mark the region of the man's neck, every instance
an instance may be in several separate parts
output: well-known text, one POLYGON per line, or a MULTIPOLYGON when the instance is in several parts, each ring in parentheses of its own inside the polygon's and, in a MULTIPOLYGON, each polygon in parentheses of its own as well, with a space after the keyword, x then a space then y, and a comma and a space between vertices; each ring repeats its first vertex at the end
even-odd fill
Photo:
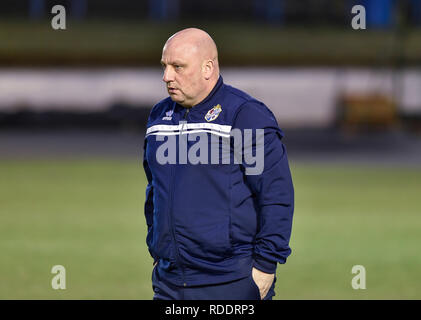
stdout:
POLYGON ((189 108, 193 107, 199 104, 207 98, 212 91, 216 85, 218 81, 219 77, 219 74, 218 77, 216 79, 208 80, 210 81, 206 89, 201 95, 197 102, 192 105, 188 106, 184 106, 184 107, 189 108))

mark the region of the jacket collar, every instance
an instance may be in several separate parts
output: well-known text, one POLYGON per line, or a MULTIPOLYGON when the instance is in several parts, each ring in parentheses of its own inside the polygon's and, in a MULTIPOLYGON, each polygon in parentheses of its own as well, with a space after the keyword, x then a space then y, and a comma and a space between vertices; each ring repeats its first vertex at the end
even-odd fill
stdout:
POLYGON ((214 87, 205 99, 203 100, 198 104, 192 107, 194 108, 198 106, 206 104, 208 101, 212 99, 212 98, 220 88, 222 86, 223 82, 222 76, 220 75, 217 82, 214 87))

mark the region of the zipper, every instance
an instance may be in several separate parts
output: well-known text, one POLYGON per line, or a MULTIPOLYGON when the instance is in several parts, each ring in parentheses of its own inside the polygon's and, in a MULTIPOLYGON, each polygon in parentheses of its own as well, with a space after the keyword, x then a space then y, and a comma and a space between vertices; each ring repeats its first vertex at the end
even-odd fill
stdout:
MULTIPOLYGON (((173 165, 171 166, 170 183, 170 200, 168 208, 168 215, 170 222, 171 232, 173 240, 175 252, 175 256, 176 264, 180 267, 182 276, 182 284, 184 287, 187 285, 185 281, 185 270, 183 265, 182 265, 178 247, 177 243, 175 230, 171 208, 173 201, 174 194, 173 189, 175 177, 175 169, 173 165)), ((187 119, 187 115, 190 110, 191 109, 187 109, 183 119, 187 119)), ((180 134, 180 138, 183 131, 184 125, 184 123, 183 123, 180 134)))
MULTIPOLYGON (((183 117, 183 120, 188 120, 187 119, 188 113, 190 112, 190 108, 186 108, 186 111, 183 117)), ((183 121, 183 122, 180 132, 180 138, 183 133, 183 130, 185 125, 185 121, 183 121)))
POLYGON ((187 120, 188 113, 190 112, 190 108, 187 108, 187 109, 184 115, 184 119, 187 120))
POLYGON ((182 280, 183 286, 186 286, 185 280, 184 267, 181 263, 180 258, 179 250, 176 239, 175 229, 173 221, 173 219, 171 211, 171 206, 173 202, 173 195, 174 175, 174 168, 171 168, 171 177, 170 182, 171 180, 170 189, 170 200, 168 208, 168 216, 170 221, 171 231, 172 236, 174 245, 175 252, 175 256, 176 264, 180 267, 182 274, 182 280))

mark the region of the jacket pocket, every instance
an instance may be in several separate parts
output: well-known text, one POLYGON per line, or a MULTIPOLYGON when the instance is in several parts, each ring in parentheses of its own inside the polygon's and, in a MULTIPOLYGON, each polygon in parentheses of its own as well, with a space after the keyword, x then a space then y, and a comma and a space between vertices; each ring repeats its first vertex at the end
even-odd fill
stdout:
POLYGON ((171 236, 171 230, 169 225, 168 218, 165 213, 166 212, 155 211, 154 214, 152 241, 150 249, 156 259, 164 259, 173 262, 175 261, 175 254, 171 236))
POLYGON ((251 284, 253 288, 257 300, 261 300, 260 290, 253 278, 251 273, 249 276, 251 284))
POLYGON ((198 219, 195 221, 190 221, 182 227, 178 228, 177 236, 180 241, 179 244, 180 249, 191 257, 202 259, 212 262, 217 262, 225 259, 230 256, 232 252, 230 232, 230 220, 228 215, 220 216, 216 215, 211 219, 198 219))

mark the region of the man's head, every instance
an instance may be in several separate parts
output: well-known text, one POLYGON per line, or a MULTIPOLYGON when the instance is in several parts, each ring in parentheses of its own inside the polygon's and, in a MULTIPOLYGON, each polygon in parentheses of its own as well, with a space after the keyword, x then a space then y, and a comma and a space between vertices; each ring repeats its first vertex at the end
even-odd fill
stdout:
POLYGON ((202 30, 194 28, 190 28, 179 31, 168 39, 163 48, 161 63, 164 69, 163 81, 165 82, 169 94, 172 100, 185 107, 191 107, 201 102, 211 92, 219 77, 219 72, 217 48, 213 40, 207 33, 202 30))

